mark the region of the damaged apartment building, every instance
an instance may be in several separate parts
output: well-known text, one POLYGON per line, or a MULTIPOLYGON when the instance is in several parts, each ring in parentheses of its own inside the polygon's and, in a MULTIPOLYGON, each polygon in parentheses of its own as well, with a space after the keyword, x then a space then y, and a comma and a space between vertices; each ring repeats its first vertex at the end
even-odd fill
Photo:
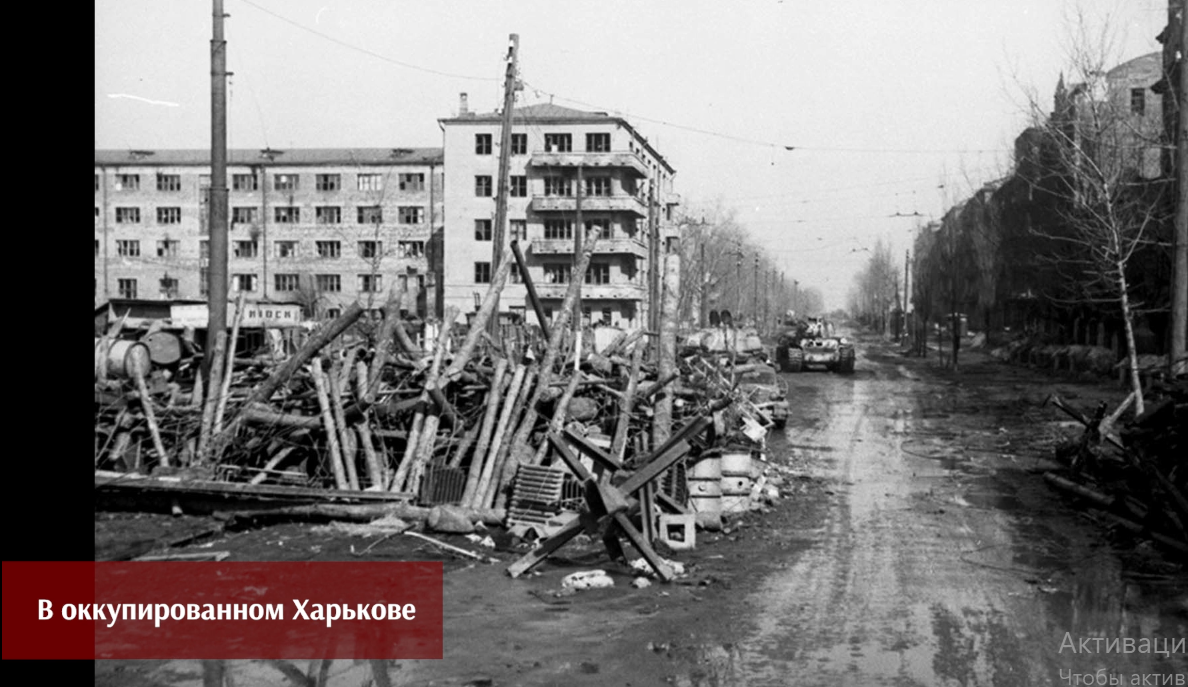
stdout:
MULTIPOLYGON (((437 280, 442 222, 442 152, 439 148, 228 150, 228 271, 232 298, 243 292, 249 301, 300 303, 309 318, 333 317, 355 300, 370 310, 379 311, 393 286, 404 286, 403 309, 422 317, 438 312, 437 280)), ((208 295, 208 202, 211 174, 210 150, 95 150, 95 305, 117 300, 202 300, 208 295)))

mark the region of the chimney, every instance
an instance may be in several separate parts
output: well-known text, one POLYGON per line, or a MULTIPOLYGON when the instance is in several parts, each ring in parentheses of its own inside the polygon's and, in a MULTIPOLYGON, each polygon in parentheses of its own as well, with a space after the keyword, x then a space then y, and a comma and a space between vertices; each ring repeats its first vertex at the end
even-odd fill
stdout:
POLYGON ((459 116, 464 117, 469 115, 468 104, 468 94, 464 92, 460 93, 459 116))

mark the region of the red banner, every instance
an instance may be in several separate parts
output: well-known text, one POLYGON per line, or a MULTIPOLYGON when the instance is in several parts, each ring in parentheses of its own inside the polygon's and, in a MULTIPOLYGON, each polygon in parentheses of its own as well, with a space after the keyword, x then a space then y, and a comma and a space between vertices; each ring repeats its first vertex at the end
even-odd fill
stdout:
POLYGON ((323 562, 311 563, 187 562, 7 562, 3 562, 3 659, 441 659, 443 654, 443 565, 439 562, 323 562))

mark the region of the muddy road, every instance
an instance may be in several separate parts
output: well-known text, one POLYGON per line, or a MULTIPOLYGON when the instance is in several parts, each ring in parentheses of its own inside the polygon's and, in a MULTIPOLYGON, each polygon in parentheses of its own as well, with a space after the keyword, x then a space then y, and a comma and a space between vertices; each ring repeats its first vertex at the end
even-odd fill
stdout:
MULTIPOLYGON (((1124 683, 1188 677, 1188 655, 1108 651, 1095 637, 1154 641, 1157 648, 1188 636, 1188 584, 1183 567, 1141 541, 1123 538, 1048 489, 1042 478, 1057 440, 1076 431, 1042 401, 1052 391, 1085 408, 1122 394, 1099 383, 1077 382, 1001 365, 978 353, 968 356, 960 375, 941 369, 935 362, 902 357, 891 345, 870 339, 860 342, 857 371, 852 377, 812 371, 787 376, 793 415, 784 433, 769 438, 768 460, 785 478, 777 506, 740 517, 721 533, 699 533, 697 550, 672 556, 686 564, 691 574, 677 584, 632 588, 630 572, 609 564, 598 544, 577 542, 521 580, 508 579, 501 566, 453 564, 445 576, 445 660, 393 662, 387 667, 393 685, 1073 685, 1062 674, 1116 676, 1124 683), (605 568, 616 580, 615 587, 563 594, 559 580, 573 571, 605 568)), ((201 685, 198 662, 97 662, 97 684, 201 685)), ((289 684, 270 663, 240 662, 230 666, 236 684, 289 684)), ((370 685, 372 665, 337 660, 324 674, 331 685, 370 685)), ((499 554, 508 563, 518 556, 510 551, 499 554)), ((277 534, 259 534, 265 544, 277 534)))

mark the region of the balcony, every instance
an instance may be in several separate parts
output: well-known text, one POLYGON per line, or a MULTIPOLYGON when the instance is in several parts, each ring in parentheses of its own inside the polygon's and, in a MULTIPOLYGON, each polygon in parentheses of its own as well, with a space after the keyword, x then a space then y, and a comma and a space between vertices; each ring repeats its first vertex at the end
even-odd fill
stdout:
MULTIPOLYGON (((648 258, 647 248, 642 242, 632 238, 609 238, 599 240, 595 248, 594 254, 629 254, 641 258, 648 258)), ((533 255, 571 255, 574 251, 574 239, 534 239, 531 243, 531 251, 533 255)))
POLYGON ((636 153, 619 151, 615 152, 577 153, 541 152, 533 153, 529 161, 530 165, 536 167, 563 167, 574 168, 578 167, 607 169, 622 168, 632 172, 639 177, 646 177, 648 173, 648 168, 642 159, 636 153))
MULTIPOLYGON (((582 284, 581 295, 583 299, 604 300, 642 300, 645 296, 645 285, 630 282, 601 284, 582 284)), ((570 284, 535 284, 538 295, 541 299, 564 299, 570 284)))
MULTIPOLYGON (((644 201, 638 198, 624 194, 607 196, 583 196, 582 201, 582 210, 590 212, 629 212, 641 217, 647 217, 647 209, 644 201)), ((535 212, 576 212, 576 198, 571 196, 533 196, 531 203, 531 209, 535 212)))

